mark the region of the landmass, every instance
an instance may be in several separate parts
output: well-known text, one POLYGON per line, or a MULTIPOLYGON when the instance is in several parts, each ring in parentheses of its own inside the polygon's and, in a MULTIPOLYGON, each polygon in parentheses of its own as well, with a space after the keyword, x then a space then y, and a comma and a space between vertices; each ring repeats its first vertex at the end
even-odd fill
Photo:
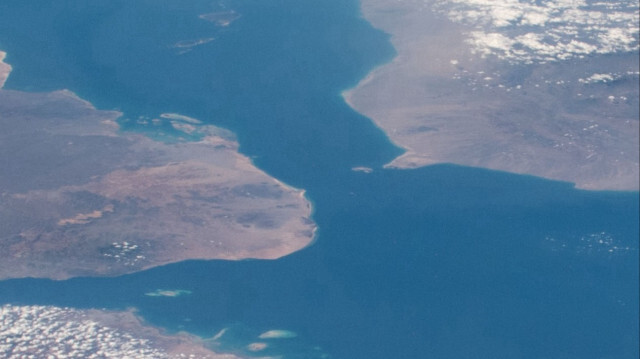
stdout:
MULTIPOLYGON (((242 16, 234 10, 228 9, 201 14, 197 18, 211 23, 220 30, 223 30, 231 25, 231 24, 242 16)), ((183 55, 188 53, 198 47, 209 43, 217 39, 222 33, 218 33, 215 37, 204 37, 193 39, 188 39, 179 41, 170 46, 171 47, 177 49, 177 55, 183 55)), ((221 3, 217 5, 224 7, 221 3)))
MULTIPOLYGON (((0 89, 0 164, 0 279, 27 277, 62 279, 78 276, 116 276, 170 263, 193 259, 275 259, 301 249, 312 243, 316 225, 310 218, 312 209, 302 190, 287 186, 255 167, 248 158, 238 153, 238 144, 231 132, 180 114, 166 113, 148 122, 151 127, 168 120, 176 132, 173 141, 156 141, 143 134, 120 131, 117 120, 122 114, 118 112, 97 110, 88 102, 65 90, 46 93, 30 93, 0 89), (183 137, 197 138, 187 142, 183 137)), ((8 75, 7 65, 0 65, 1 74, 8 75)))
POLYGON ((210 350, 200 338, 184 333, 172 335, 166 334, 155 328, 144 324, 132 311, 81 310, 51 306, 30 306, 4 305, 0 308, 0 358, 81 358, 85 359, 98 358, 163 359, 181 358, 204 359, 241 359, 231 354, 219 354, 210 350))
POLYGON ((439 163, 451 163, 531 175, 575 183, 577 188, 595 190, 639 190, 638 22, 637 3, 626 0, 602 3, 544 1, 535 3, 512 0, 505 2, 453 0, 435 1, 403 0, 361 0, 362 15, 376 27, 388 33, 397 53, 392 62, 375 69, 354 88, 343 93, 344 98, 353 108, 371 118, 393 142, 407 151, 386 166, 407 169, 439 163))

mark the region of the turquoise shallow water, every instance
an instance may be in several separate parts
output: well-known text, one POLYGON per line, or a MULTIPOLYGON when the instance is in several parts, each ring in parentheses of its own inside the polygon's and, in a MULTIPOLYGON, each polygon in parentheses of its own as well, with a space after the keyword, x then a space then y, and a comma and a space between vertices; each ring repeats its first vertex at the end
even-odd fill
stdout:
POLYGON ((359 18, 356 1, 228 1, 224 5, 243 15, 226 29, 196 19, 198 14, 219 9, 209 1, 58 1, 49 3, 25 0, 0 3, 0 43, 14 69, 6 87, 29 91, 47 91, 67 87, 100 108, 124 111, 123 126, 129 130, 146 130, 128 119, 176 111, 235 131, 243 151, 271 175, 305 190, 314 204, 319 231, 315 245, 278 261, 191 261, 115 278, 80 278, 59 282, 29 279, 0 281, 0 303, 33 303, 105 308, 136 307, 149 322, 174 330, 184 329, 208 337, 227 327, 223 349, 238 351, 269 328, 296 331, 296 338, 273 340, 266 354, 284 354, 285 358, 312 358, 327 354, 334 358, 634 358, 638 356, 638 193, 591 192, 577 191, 568 184, 484 170, 445 165, 406 171, 380 170, 381 166, 400 153, 370 121, 351 110, 338 95, 343 89, 351 87, 373 67, 392 58, 393 52, 385 36, 359 18), (172 45, 179 41, 212 37, 217 39, 180 56, 172 45), (150 297, 143 294, 159 289, 186 289, 193 293, 174 298, 150 297), (352 166, 369 166, 375 169, 371 174, 350 171, 352 166))

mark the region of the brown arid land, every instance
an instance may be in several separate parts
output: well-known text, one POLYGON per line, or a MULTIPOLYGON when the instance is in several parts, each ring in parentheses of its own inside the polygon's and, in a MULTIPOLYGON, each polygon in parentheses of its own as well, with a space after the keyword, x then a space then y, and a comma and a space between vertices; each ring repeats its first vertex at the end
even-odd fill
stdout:
POLYGON ((197 359, 240 359, 237 355, 216 353, 207 347, 216 344, 185 333, 168 334, 143 322, 133 311, 83 310, 50 306, 36 306, 2 305, 0 309, 0 337, 4 338, 0 346, 0 355, 4 358, 97 358, 166 359, 188 358, 197 359))
MULTIPOLYGON (((286 185, 255 167, 248 158, 238 153, 238 144, 230 132, 178 114, 163 114, 149 123, 158 124, 168 120, 178 134, 172 141, 155 141, 144 135, 120 131, 116 120, 121 114, 117 112, 96 110, 92 105, 66 90, 47 93, 30 93, 0 89, 0 161, 3 167, 0 178, 0 279, 28 277, 63 279, 78 276, 115 276, 175 262, 194 259, 275 259, 301 249, 310 244, 314 238, 315 224, 310 218, 312 210, 302 191, 286 185), (189 136, 198 140, 188 142, 180 138, 189 136)), ((4 77, 10 68, 0 65, 4 77)))
MULTIPOLYGON (((485 14, 494 14, 496 27, 487 29, 451 20, 446 14, 478 14, 482 11, 463 13, 465 3, 459 0, 451 11, 443 1, 392 0, 361 0, 362 15, 375 26, 388 34, 397 54, 393 61, 375 69, 354 88, 343 93, 344 98, 353 108, 367 116, 389 135, 390 140, 407 151, 386 165, 392 168, 408 169, 439 163, 449 163, 538 176, 550 179, 573 182, 578 188, 593 190, 638 190, 639 182, 638 53, 621 51, 602 54, 611 44, 597 44, 592 47, 542 45, 520 37, 521 43, 498 34, 505 29, 516 28, 522 16, 510 20, 509 13, 493 9, 485 14), (557 58, 541 59, 543 50, 557 58), (514 43, 521 48, 504 48, 514 43)), ((599 27, 578 23, 589 16, 571 20, 577 28, 589 30, 599 27)), ((540 16, 535 21, 547 21, 547 28, 538 26, 539 31, 552 31, 553 22, 540 16)), ((559 9, 570 15, 572 9, 559 9)), ((621 43, 629 39, 615 39, 621 43)))

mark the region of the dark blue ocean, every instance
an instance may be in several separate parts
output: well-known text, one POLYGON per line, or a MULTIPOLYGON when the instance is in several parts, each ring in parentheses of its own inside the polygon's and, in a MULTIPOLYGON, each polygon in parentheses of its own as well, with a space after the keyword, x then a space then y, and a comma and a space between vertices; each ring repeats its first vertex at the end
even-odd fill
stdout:
POLYGON ((220 349, 246 354, 245 346, 267 329, 285 329, 299 334, 296 338, 274 340, 261 355, 306 358, 372 359, 377 358, 638 358, 638 238, 638 192, 592 192, 575 190, 571 184, 453 165, 438 165, 415 170, 382 170, 382 165, 401 153, 371 121, 353 111, 342 100, 340 92, 353 86, 373 68, 392 59, 395 53, 386 36, 361 19, 356 0, 232 0, 223 2, 170 0, 51 1, 13 0, 0 2, 0 48, 8 53, 6 61, 14 67, 5 88, 30 91, 72 90, 101 109, 120 109, 124 130, 145 131, 134 119, 170 111, 188 115, 236 132, 243 152, 270 175, 307 191, 319 229, 314 245, 277 261, 189 261, 116 278, 78 278, 60 282, 32 279, 0 281, 0 303, 35 304, 117 309, 135 307, 147 321, 172 331, 185 330, 208 338, 227 327, 220 349), (233 9, 242 16, 225 28, 197 18, 199 14, 226 9, 233 9), (155 289, 185 289, 193 294, 172 298, 144 296, 155 289), (175 43, 212 37, 216 39, 180 55, 175 43), (354 166, 373 167, 373 174, 351 171, 354 166))

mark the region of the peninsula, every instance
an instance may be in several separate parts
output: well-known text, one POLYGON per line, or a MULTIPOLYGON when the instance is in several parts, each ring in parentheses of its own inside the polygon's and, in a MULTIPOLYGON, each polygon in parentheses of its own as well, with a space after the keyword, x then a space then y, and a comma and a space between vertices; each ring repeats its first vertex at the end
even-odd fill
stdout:
POLYGON ((590 6, 582 1, 533 3, 510 0, 505 3, 457 0, 361 0, 362 15, 375 26, 389 34, 397 55, 393 61, 374 70, 354 88, 344 92, 343 97, 353 108, 367 116, 386 132, 392 142, 407 151, 386 166, 407 169, 439 163, 449 163, 526 174, 575 183, 577 188, 593 190, 638 190, 639 178, 638 46, 637 5, 625 0, 612 2, 608 7, 590 6))
MULTIPOLYGON (((3 168, 0 172, 0 260, 0 279, 31 277, 62 279, 78 276, 116 276, 170 263, 193 259, 275 259, 299 250, 312 242, 316 225, 310 218, 312 210, 302 191, 283 184, 255 167, 247 157, 240 154, 233 134, 228 131, 179 114, 165 114, 147 122, 149 126, 161 126, 165 121, 175 130, 170 141, 156 141, 143 134, 120 131, 116 121, 122 113, 98 110, 66 89, 49 93, 30 93, 0 89, 0 158, 3 168)), ((5 79, 11 68, 0 62, 1 78, 5 79)))

